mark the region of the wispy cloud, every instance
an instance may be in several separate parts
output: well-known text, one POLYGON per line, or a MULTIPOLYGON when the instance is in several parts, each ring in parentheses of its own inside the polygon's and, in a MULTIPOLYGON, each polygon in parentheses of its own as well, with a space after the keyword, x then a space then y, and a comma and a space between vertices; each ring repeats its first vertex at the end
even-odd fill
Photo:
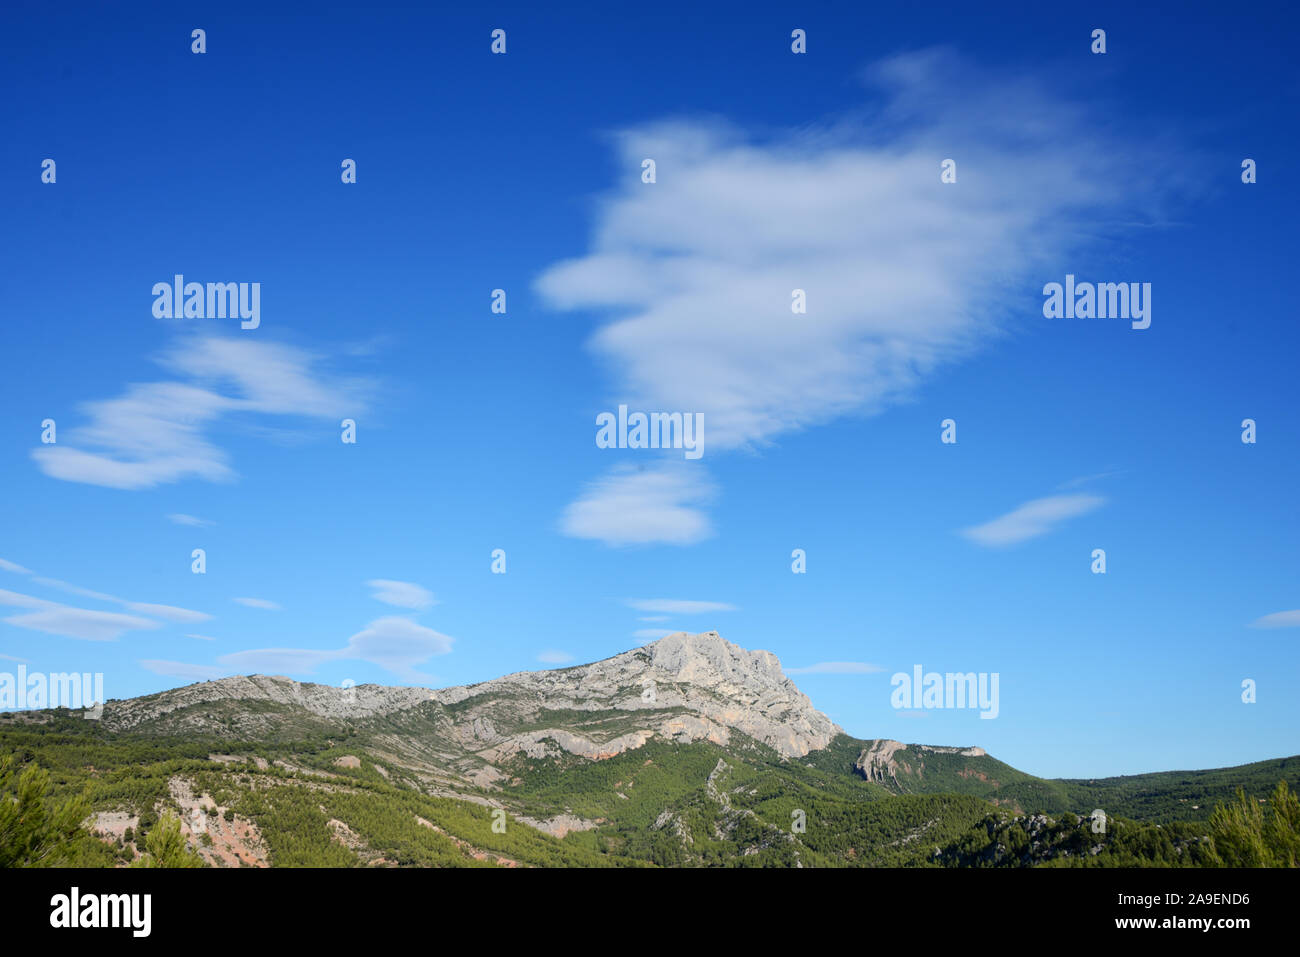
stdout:
POLYGON ((204 635, 196 634, 187 634, 186 637, 199 640, 208 641, 212 641, 217 640, 213 637, 204 635))
MULTIPOLYGON (((136 613, 175 622, 197 622, 210 620, 212 616, 205 613, 169 605, 162 604, 130 601, 108 594, 88 589, 60 580, 37 575, 32 571, 14 563, 0 560, 0 567, 13 572, 29 576, 34 583, 93 600, 116 604, 136 613)), ((46 603, 53 607, 65 607, 50 603, 46 603)), ((44 601, 40 599, 31 599, 35 601, 44 601)))
POLYGON ((174 513, 167 516, 170 521, 178 525, 198 527, 206 527, 216 524, 212 521, 181 513, 174 513))
POLYGON ((82 407, 89 421, 68 431, 66 441, 37 448, 30 453, 44 473, 56 479, 122 489, 144 489, 189 478, 223 482, 236 476, 225 452, 208 440, 207 431, 225 416, 258 415, 336 418, 363 409, 366 382, 329 378, 319 372, 320 357, 282 344, 245 338, 197 335, 185 337, 158 361, 179 380, 129 385, 121 397, 87 402, 82 407))
POLYGON ((1062 483, 1057 486, 1058 490, 1067 490, 1079 487, 1094 482, 1100 481, 1118 475, 1124 474, 1124 470, 1109 470, 1104 472, 1078 477, 1062 483))
POLYGON ((453 638, 400 616, 390 616, 374 620, 361 631, 351 637, 343 648, 331 650, 280 648, 246 650, 226 655, 218 659, 222 665, 241 671, 310 674, 327 662, 338 660, 363 660, 377 665, 406 680, 425 683, 430 679, 415 669, 431 657, 450 653, 453 642, 453 638))
POLYGON ((57 607, 57 603, 31 596, 6 590, 0 589, 0 605, 29 608, 36 608, 57 607))
POLYGON ((664 613, 668 615, 685 615, 732 611, 738 610, 735 606, 727 603, 712 601, 669 599, 632 599, 627 601, 627 605, 635 610, 664 613))
POLYGON ((161 624, 150 619, 117 613, 74 607, 6 590, 0 590, 0 605, 32 609, 28 612, 3 618, 5 622, 16 627, 67 637, 93 641, 115 641, 126 631, 157 629, 161 624))
POLYGON ((868 664, 864 662, 820 662, 800 668, 785 668, 785 674, 790 675, 873 675, 885 669, 877 664, 868 664))
POLYGON ((139 660, 139 665, 149 671, 162 676, 193 682, 212 680, 234 674, 229 668, 156 659, 139 660))
POLYGON ((32 580, 37 583, 83 597, 117 604, 131 611, 164 619, 172 622, 191 623, 209 620, 213 617, 203 612, 162 604, 130 601, 108 594, 84 588, 59 580, 35 575, 32 580))
MULTIPOLYGON (((679 119, 641 125, 616 133, 618 169, 628 171, 599 203, 586 254, 550 266, 535 282, 539 295, 556 309, 593 311, 607 318, 587 343, 601 364, 613 371, 612 399, 635 408, 703 412, 711 453, 738 447, 761 447, 780 437, 851 414, 874 414, 913 391, 938 368, 973 354, 1004 331, 1008 318, 1038 308, 1024 299, 1028 281, 1058 268, 1084 244, 1099 238, 1095 223, 1153 218, 1133 211, 1161 204, 1174 182, 1150 144, 1118 135, 1085 104, 1070 102, 1024 77, 982 72, 944 51, 928 51, 889 58, 866 74, 879 94, 868 113, 834 117, 763 136, 715 120, 679 119), (957 184, 941 185, 939 163, 961 143, 957 184), (659 180, 650 187, 639 180, 643 157, 656 159, 659 180), (791 314, 792 291, 806 292, 807 314, 791 314), (1077 149, 1077 130, 1090 129, 1090 150, 1077 149)), ((689 544, 705 538, 709 524, 700 504, 677 485, 620 477, 602 479, 565 512, 565 532, 617 544, 643 542, 689 544), (631 518, 620 522, 621 505, 631 506, 631 518)))
POLYGON ((611 546, 654 544, 690 545, 713 535, 711 523, 701 507, 712 498, 713 488, 695 465, 660 465, 644 471, 620 467, 588 485, 579 499, 567 506, 560 521, 561 532, 571 537, 597 540, 611 546))
POLYGON ((394 580, 374 579, 365 583, 374 590, 372 597, 379 601, 396 607, 412 609, 426 609, 436 604, 436 600, 428 590, 416 584, 394 580))
POLYGON ((282 610, 282 606, 275 602, 259 598, 245 597, 234 597, 232 601, 247 607, 265 610, 282 610))
MULTIPOLYGON (((50 579, 18 564, 0 559, 0 568, 17 574, 30 576, 34 583, 56 589, 83 598, 90 598, 100 602, 108 602, 121 606, 128 611, 132 611, 173 622, 206 622, 213 617, 200 610, 180 609, 173 605, 158 605, 152 602, 135 602, 72 584, 56 579, 50 579)), ((51 607, 65 607, 52 602, 46 602, 51 607)), ((32 601, 45 601, 35 597, 32 601)))
POLYGON ((81 597, 110 602, 119 602, 120 600, 111 595, 82 587, 60 580, 32 574, 32 581, 38 584, 57 589, 81 597))
POLYGON ((1076 494, 1051 496, 1030 501, 1005 514, 986 523, 962 530, 961 535, 982 546, 997 547, 1011 545, 1037 537, 1052 531, 1059 525, 1067 520, 1087 513, 1105 504, 1106 499, 1096 495, 1076 494))
POLYGON ((675 632, 668 629, 660 628, 658 629, 639 629, 633 632, 633 637, 640 639, 644 639, 657 640, 675 632))
POLYGON ((881 666, 861 662, 839 661, 823 662, 803 667, 789 668, 784 669, 787 675, 798 674, 867 674, 878 673, 884 670, 881 666))
POLYGON ((191 623, 209 620, 213 617, 205 613, 172 606, 152 603, 132 602, 121 603, 130 610, 143 614, 147 614, 173 622, 184 623, 191 623))
POLYGON ((240 673, 291 674, 309 675, 325 663, 345 657, 341 650, 300 649, 294 648, 265 648, 240 651, 221 656, 219 660, 222 664, 240 673))
POLYGON ((568 663, 574 660, 574 656, 566 652, 554 649, 547 649, 537 655, 537 660, 542 663, 559 665, 568 663))
POLYGON ((1262 628, 1273 628, 1300 627, 1300 609, 1268 614, 1257 619, 1251 623, 1251 627, 1262 628))

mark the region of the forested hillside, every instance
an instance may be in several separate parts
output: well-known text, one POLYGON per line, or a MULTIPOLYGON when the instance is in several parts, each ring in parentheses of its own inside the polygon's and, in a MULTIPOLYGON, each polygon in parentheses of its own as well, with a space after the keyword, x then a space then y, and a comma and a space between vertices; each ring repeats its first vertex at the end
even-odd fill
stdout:
POLYGON ((974 749, 896 748, 839 735, 825 748, 794 760, 739 734, 724 746, 708 741, 677 743, 659 738, 599 761, 569 754, 535 757, 520 753, 501 763, 501 781, 450 790, 437 774, 423 777, 390 758, 382 744, 390 732, 302 722, 303 739, 240 740, 216 734, 170 736, 153 731, 115 732, 66 712, 0 718, 0 862, 7 866, 941 866, 946 867, 1295 865, 1300 824, 1293 788, 1296 758, 1235 768, 1093 781, 1046 781, 1025 774, 974 749), (1107 810, 1105 833, 1095 833, 1089 814, 1096 806, 1107 810), (889 752, 888 765, 867 758, 889 752))

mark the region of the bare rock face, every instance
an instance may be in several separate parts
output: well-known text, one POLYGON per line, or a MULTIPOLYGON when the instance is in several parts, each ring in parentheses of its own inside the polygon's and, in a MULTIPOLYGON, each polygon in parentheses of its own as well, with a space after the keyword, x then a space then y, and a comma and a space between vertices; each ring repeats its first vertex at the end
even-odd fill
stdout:
POLYGON ((986 756, 987 752, 982 747, 973 747, 965 748, 945 746, 916 745, 914 746, 918 751, 948 754, 954 754, 971 757, 986 756))
MULTIPOLYGON (((123 701, 111 701, 106 704, 102 718, 106 727, 112 730, 128 730, 150 722, 155 722, 192 705, 255 700, 300 710, 321 719, 344 720, 389 713, 409 708, 433 698, 433 692, 428 689, 369 685, 346 688, 298 682, 283 676, 252 675, 231 677, 192 685, 155 695, 123 701)), ((198 721, 180 721, 180 731, 198 721)), ((247 730, 257 730, 258 722, 254 719, 247 730)))
POLYGON ((917 769, 905 761, 909 751, 919 755, 927 753, 956 755, 966 757, 986 757, 986 751, 979 747, 962 748, 958 747, 921 745, 907 745, 892 739, 878 739, 870 742, 869 747, 862 749, 854 765, 866 780, 882 784, 898 784, 898 774, 900 770, 907 774, 920 773, 924 766, 923 760, 917 769))
POLYGON ((466 775, 482 775, 499 762, 519 754, 540 758, 571 754, 598 761, 642 746, 655 737, 682 743, 704 740, 727 746, 738 731, 792 759, 825 747, 841 731, 783 674, 779 660, 768 651, 748 651, 710 632, 699 634, 676 633, 652 643, 588 665, 548 671, 517 673, 482 683, 436 690, 368 685, 346 688, 299 683, 284 677, 231 677, 105 706, 103 721, 113 731, 152 725, 173 732, 186 730, 247 735, 305 718, 331 723, 390 717, 408 731, 385 730, 385 742, 398 749, 437 756, 466 775))
POLYGON ((648 645, 592 664, 554 671, 518 673, 484 683, 441 690, 435 694, 443 704, 469 704, 457 723, 468 724, 471 736, 478 737, 482 730, 532 722, 551 712, 623 711, 631 721, 619 724, 621 734, 604 739, 595 727, 587 735, 571 726, 531 731, 520 735, 483 735, 478 741, 492 746, 494 757, 521 750, 535 756, 552 742, 560 750, 591 757, 607 757, 641 745, 654 734, 680 742, 706 739, 726 745, 735 730, 770 746, 786 757, 798 757, 825 747, 840 730, 783 674, 778 658, 766 651, 748 651, 721 638, 715 631, 699 634, 675 633, 648 645), (513 720, 502 720, 502 713, 514 711, 513 720))
POLYGON ((907 749, 907 745, 897 741, 888 739, 880 739, 872 742, 871 747, 862 750, 855 764, 855 768, 862 773, 866 780, 884 784, 887 778, 897 782, 898 766, 893 757, 898 751, 907 749))

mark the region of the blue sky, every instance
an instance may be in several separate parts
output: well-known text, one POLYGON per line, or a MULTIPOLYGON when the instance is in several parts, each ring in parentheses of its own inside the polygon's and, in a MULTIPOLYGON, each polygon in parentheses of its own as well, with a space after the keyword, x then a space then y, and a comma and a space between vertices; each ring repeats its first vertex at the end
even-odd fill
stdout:
POLYGON ((1033 774, 1083 776, 1227 765, 1300 752, 1300 539, 1294 266, 1295 14, 1285 8, 1168 14, 1114 5, 853 10, 749 3, 590 12, 582 6, 498 5, 483 13, 323 6, 308 19, 255 6, 91 8, 55 21, 35 3, 5 8, 0 196, 6 222, 0 391, 0 669, 103 672, 109 697, 130 697, 220 674, 264 672, 323 682, 464 684, 509 672, 602 658, 675 630, 705 631, 776 654, 815 703, 854 736, 975 745, 1033 774), (618 408, 704 414, 704 455, 596 447, 596 416, 618 408), (179 273, 196 282, 260 282, 262 322, 154 318, 152 286, 179 273), (1065 279, 1152 284, 1152 322, 1043 318, 1043 287, 1065 279), (1001 711, 892 709, 891 674, 925 670, 999 673, 1001 711), (806 289, 808 313, 791 313, 791 289, 806 289), (1093 28, 1107 30, 1107 53, 1089 52, 1093 28), (790 52, 793 28, 807 30, 808 53, 790 52), (488 50, 496 27, 507 30, 506 56, 488 50), (207 53, 190 53, 193 28, 206 29, 207 53), (206 550, 207 574, 191 574, 192 549, 206 550), (1241 183, 1242 159, 1258 163, 1258 183, 1241 183), (1106 549, 1106 575, 1091 573, 1092 549, 1106 549), (1242 680, 1258 681, 1258 702, 1241 703, 1242 680), (357 443, 341 442, 341 419, 357 421, 357 443), (957 444, 939 441, 945 418, 957 421, 957 444), (1241 442, 1242 419, 1256 419, 1257 443, 1241 442), (340 182, 343 159, 357 161, 357 183, 340 182), (807 551, 807 573, 791 573, 793 549, 807 551), (945 158, 957 161, 957 182, 939 182, 945 158), (57 443, 40 443, 44 419, 56 420, 57 443), (656 159, 656 183, 640 181, 644 157, 656 159), (43 159, 56 160, 56 183, 41 183, 43 159), (506 574, 492 574, 492 550, 506 551, 506 574))

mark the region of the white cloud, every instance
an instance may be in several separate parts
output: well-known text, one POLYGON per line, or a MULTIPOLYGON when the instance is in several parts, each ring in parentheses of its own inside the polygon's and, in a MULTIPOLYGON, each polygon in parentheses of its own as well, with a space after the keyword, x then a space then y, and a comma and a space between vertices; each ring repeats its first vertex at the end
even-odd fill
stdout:
POLYGON ((553 649, 549 649, 542 652, 537 655, 537 660, 543 663, 560 665, 568 663, 574 660, 573 655, 563 651, 553 649))
POLYGON ((206 621, 213 617, 209 614, 173 606, 159 604, 135 602, 123 602, 124 606, 133 611, 164 619, 168 621, 181 623, 206 621))
POLYGON ((1300 627, 1300 609, 1274 613, 1260 617, 1251 623, 1251 627, 1266 628, 1300 627))
POLYGON ((115 641, 126 631, 158 628, 158 623, 141 618, 117 613, 83 609, 67 606, 53 608, 8 617, 3 620, 13 626, 61 636, 94 641, 115 641))
POLYGON ((31 575, 30 571, 22 566, 0 558, 0 569, 24 575, 31 575))
POLYGON ((282 606, 272 601, 258 598, 244 597, 235 597, 232 601, 247 607, 265 610, 282 610, 282 606))
POLYGON ((700 507, 712 497, 712 487, 699 472, 686 465, 659 466, 639 472, 621 466, 589 485, 580 498, 565 509, 560 526, 563 533, 572 537, 594 539, 612 546, 643 544, 692 544, 712 535, 712 526, 700 507))
POLYGON ((206 430, 224 417, 242 414, 336 418, 344 412, 354 414, 363 407, 364 382, 324 379, 315 371, 320 358, 288 346, 250 338, 198 335, 187 337, 159 360, 162 366, 185 380, 129 385, 121 397, 84 403, 89 422, 66 432, 67 441, 34 449, 31 456, 45 473, 54 478, 121 489, 140 489, 190 478, 221 482, 236 476, 225 453, 206 438, 206 430))
POLYGON ((35 449, 31 454, 45 474, 58 479, 121 489, 147 488, 192 477, 212 481, 228 480, 234 476, 223 452, 205 440, 203 428, 234 408, 230 400, 209 391, 178 383, 132 384, 121 398, 86 403, 82 409, 90 415, 91 423, 68 432, 68 442, 35 449))
POLYGON ((0 605, 29 608, 39 608, 62 607, 50 601, 7 590, 0 589, 0 605))
POLYGON ((181 513, 168 514, 167 518, 175 524, 187 526, 200 527, 205 527, 215 525, 212 521, 181 513))
POLYGON ((416 584, 393 580, 374 579, 365 583, 375 590, 373 596, 376 600, 396 607, 412 609, 424 609, 436 604, 436 600, 428 590, 416 584))
POLYGON ((633 637, 644 640, 657 640, 675 632, 671 630, 661 628, 659 629, 639 629, 633 632, 633 637))
POLYGON ((33 576, 33 582, 83 597, 116 604, 143 615, 148 615, 174 622, 197 622, 209 620, 213 617, 205 613, 169 605, 129 601, 112 595, 80 587, 61 580, 40 576, 33 576))
POLYGON ((659 615, 653 616, 639 616, 637 620, 647 622, 661 622, 669 620, 669 616, 659 615))
POLYGON ((153 629, 160 627, 157 621, 130 615, 73 607, 6 590, 0 590, 0 605, 33 609, 29 612, 4 618, 4 622, 20 628, 84 640, 99 641, 113 641, 126 631, 153 629))
POLYGON ((207 641, 212 641, 217 640, 210 636, 203 635, 197 634, 188 634, 185 636, 194 639, 202 640, 207 641))
POLYGON ((361 631, 351 637, 345 647, 334 650, 280 648, 247 650, 222 656, 219 660, 221 664, 241 671, 309 674, 324 663, 337 660, 363 660, 377 665, 407 680, 422 682, 429 680, 415 669, 434 655, 448 654, 455 639, 403 617, 390 616, 374 620, 361 631))
POLYGON ((736 606, 722 602, 672 599, 635 599, 627 601, 628 606, 636 610, 652 612, 660 612, 672 615, 684 615, 731 611, 738 610, 736 606))
MULTIPOLYGON (((551 266, 537 280, 536 289, 554 308, 587 310, 605 318, 588 347, 615 378, 610 400, 638 409, 704 413, 710 451, 764 445, 779 436, 850 414, 872 414, 912 391, 938 368, 972 354, 1014 323, 1041 323, 1041 283, 1064 274, 1073 253, 1113 224, 1137 218, 1132 206, 1158 202, 1172 183, 1148 140, 1123 139, 1108 123, 1024 80, 980 75, 944 52, 897 56, 871 71, 870 80, 883 94, 868 111, 762 138, 715 121, 677 120, 639 126, 618 133, 620 182, 600 203, 586 254, 551 266), (960 171, 957 184, 940 183, 940 160, 956 155, 960 171), (657 161, 658 182, 650 187, 640 181, 641 159, 657 161), (793 289, 806 290, 808 314, 791 314, 793 289), (1089 149, 1079 149, 1080 130, 1088 130, 1089 149)), ((698 503, 644 478, 606 478, 565 512, 565 532, 617 544, 641 542, 688 544, 706 537, 709 524, 698 503)))
POLYGON ((1057 487, 1060 490, 1066 490, 1076 488, 1089 483, 1102 480, 1117 475, 1124 474, 1124 470, 1111 470, 1104 472, 1078 477, 1063 483, 1057 487))
POLYGON ((1051 532, 1060 523, 1091 511, 1106 503, 1106 499, 1095 495, 1075 494, 1050 496, 1027 502, 1008 513, 981 525, 962 530, 961 534, 977 544, 992 547, 1011 545, 1051 532))
POLYGON ((77 586, 57 579, 33 575, 33 582, 83 597, 101 601, 125 603, 111 595, 77 586))
POLYGON ((377 619, 349 640, 348 656, 372 662, 397 674, 412 675, 414 666, 422 663, 432 656, 450 653, 453 638, 402 617, 393 616, 377 619))
POLYGON ((878 673, 884 670, 881 666, 860 662, 835 661, 817 663, 809 666, 783 669, 787 675, 801 674, 867 674, 878 673))
POLYGON ((211 680, 232 675, 229 669, 219 667, 156 659, 139 660, 139 665, 147 670, 160 675, 193 682, 211 680))
POLYGON ((269 648, 265 649, 250 649, 221 656, 219 660, 223 665, 240 673, 287 674, 312 674, 320 665, 344 656, 338 651, 284 648, 269 648))

